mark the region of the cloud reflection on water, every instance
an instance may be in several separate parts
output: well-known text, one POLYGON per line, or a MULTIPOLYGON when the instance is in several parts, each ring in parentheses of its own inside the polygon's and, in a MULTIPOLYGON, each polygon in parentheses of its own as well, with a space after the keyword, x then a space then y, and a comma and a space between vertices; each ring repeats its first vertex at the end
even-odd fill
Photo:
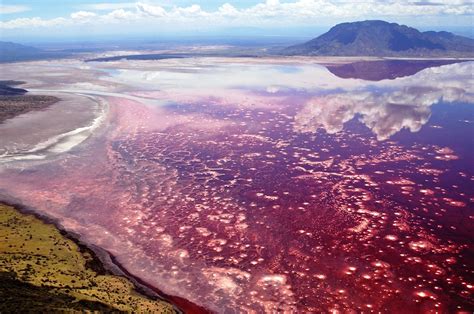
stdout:
POLYGON ((413 76, 393 81, 384 81, 367 85, 356 90, 313 97, 305 104, 303 108, 295 117, 295 125, 294 130, 298 132, 314 132, 321 128, 331 135, 343 131, 345 123, 357 117, 366 126, 375 134, 378 140, 386 140, 404 128, 417 133, 429 120, 431 113, 431 106, 440 102, 452 103, 457 102, 474 103, 472 68, 472 63, 463 63, 425 70, 413 76))
POLYGON ((416 133, 429 121, 432 105, 441 102, 453 103, 458 102, 473 103, 473 62, 458 63, 434 67, 433 62, 423 61, 377 61, 375 66, 338 66, 339 71, 347 67, 350 71, 348 78, 335 75, 323 66, 302 63, 286 64, 249 63, 241 62, 222 65, 218 60, 176 60, 145 71, 135 69, 132 63, 120 70, 112 77, 103 79, 118 81, 126 81, 142 88, 161 88, 159 93, 154 92, 156 97, 162 97, 177 103, 190 103, 209 100, 209 94, 219 103, 262 108, 269 107, 278 108, 279 104, 290 102, 303 107, 296 116, 294 130, 298 132, 313 132, 321 128, 332 134, 342 131, 346 122, 357 118, 375 134, 378 140, 386 140, 404 128, 416 133), (401 73, 417 72, 413 75, 395 78, 401 73))
MULTIPOLYGON (((58 162, 33 166, 31 171, 12 168, 2 173, 0 188, 28 205, 56 218, 68 229, 112 253, 130 273, 170 294, 179 295, 217 312, 298 312, 319 312, 331 309, 346 311, 416 311, 425 306, 442 312, 458 305, 467 288, 465 284, 469 275, 468 255, 463 255, 466 243, 471 244, 468 209, 472 207, 472 194, 468 189, 472 180, 471 168, 460 147, 469 145, 468 141, 446 146, 445 141, 407 146, 391 141, 377 143, 367 136, 329 136, 314 142, 311 135, 296 135, 293 131, 312 131, 322 127, 333 133, 343 131, 345 122, 358 117, 380 138, 386 138, 404 127, 417 132, 428 120, 435 102, 472 102, 472 65, 461 64, 425 70, 413 76, 389 81, 371 82, 361 79, 340 79, 319 66, 306 63, 291 66, 300 71, 281 71, 282 65, 263 60, 258 64, 213 64, 211 60, 174 60, 176 61, 113 64, 124 68, 106 78, 114 89, 105 95, 112 111, 110 127, 81 150, 73 151, 58 162), (459 278, 450 282, 438 280, 441 273, 446 278, 459 278), (208 62, 196 70, 196 62, 208 62), (160 106, 161 101, 169 101, 170 105, 160 106), (159 100, 156 105, 143 100, 159 100)), ((63 77, 44 83, 63 88, 80 88, 74 77, 65 81, 63 77)), ((87 75, 95 90, 106 83, 87 75)), ((442 130, 451 137, 460 126, 449 125, 453 130, 442 130)))

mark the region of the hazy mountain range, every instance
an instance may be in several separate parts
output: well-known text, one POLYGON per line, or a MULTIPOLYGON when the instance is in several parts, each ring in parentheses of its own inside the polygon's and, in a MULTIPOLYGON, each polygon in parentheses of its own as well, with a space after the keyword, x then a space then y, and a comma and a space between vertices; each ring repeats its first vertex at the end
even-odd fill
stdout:
POLYGON ((442 31, 438 32, 433 31, 421 32, 414 28, 403 25, 377 20, 369 20, 358 22, 338 24, 322 35, 307 42, 289 47, 283 50, 281 54, 290 55, 331 56, 376 56, 399 57, 474 57, 474 39, 469 38, 442 31))
MULTIPOLYGON (((421 32, 416 29, 403 25, 377 20, 366 21, 338 24, 322 35, 307 42, 281 49, 270 49, 266 54, 317 56, 368 56, 391 57, 430 57, 434 58, 447 57, 455 57, 474 58, 474 39, 453 34, 449 32, 437 32, 433 31, 421 32)), ((0 42, 0 62, 10 62, 57 58, 68 56, 80 52, 87 52, 87 49, 76 51, 66 49, 44 50, 33 47, 10 42, 0 42)), ((245 51, 238 47, 234 47, 228 51, 211 53, 207 52, 189 52, 175 56, 167 54, 165 58, 176 57, 186 57, 204 55, 210 56, 214 55, 231 56, 246 56, 245 51)), ((141 55, 125 56, 131 59, 163 59, 164 55, 158 54, 141 55)), ((94 59, 94 61, 114 61, 107 59, 94 59)), ((124 56, 115 56, 111 59, 120 59, 124 56)))
POLYGON ((59 58, 68 55, 67 53, 60 51, 50 51, 44 50, 30 46, 19 44, 17 43, 0 41, 0 62, 9 62, 24 61, 44 59, 59 58))

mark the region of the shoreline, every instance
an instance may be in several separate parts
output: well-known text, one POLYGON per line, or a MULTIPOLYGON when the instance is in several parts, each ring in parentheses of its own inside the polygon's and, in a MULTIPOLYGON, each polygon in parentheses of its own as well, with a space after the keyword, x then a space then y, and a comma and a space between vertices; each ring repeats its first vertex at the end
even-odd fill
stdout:
MULTIPOLYGON (((148 283, 136 276, 130 273, 117 259, 114 255, 107 250, 83 240, 80 234, 66 230, 57 219, 37 211, 33 208, 23 204, 20 200, 3 193, 0 189, 0 205, 4 205, 12 207, 22 215, 31 215, 44 223, 52 226, 59 231, 61 235, 75 243, 78 247, 81 253, 88 252, 93 258, 89 265, 93 269, 100 274, 108 274, 122 277, 126 279, 133 285, 133 289, 139 294, 151 300, 158 300, 167 302, 172 306, 177 313, 211 313, 208 310, 181 297, 166 294, 158 288, 148 283)), ((96 128, 101 125, 103 121, 108 115, 110 107, 107 102, 100 100, 95 94, 91 95, 86 91, 80 91, 84 93, 77 93, 77 91, 64 91, 68 93, 78 94, 91 99, 102 107, 101 113, 94 119, 89 127, 96 128)), ((36 95, 41 95, 45 91, 34 89, 28 91, 36 95)), ((62 137, 76 130, 71 131, 57 136, 62 137)), ((62 91, 53 91, 53 92, 61 94, 62 91)), ((51 146, 55 146, 54 142, 51 146)), ((105 96, 100 93, 100 96, 105 96)))
POLYGON ((319 62, 323 63, 328 62, 333 63, 349 63, 363 61, 385 61, 389 60, 412 61, 474 61, 474 56, 399 56, 381 55, 377 56, 363 55, 290 55, 268 54, 244 56, 239 55, 213 54, 208 55, 204 54, 186 55, 180 56, 180 53, 176 53, 175 56, 163 58, 161 57, 167 54, 162 51, 155 51, 147 52, 136 51, 136 53, 119 55, 108 57, 100 57, 94 58, 93 54, 89 59, 83 58, 77 58, 82 62, 87 63, 91 62, 99 64, 106 64, 110 62, 132 61, 135 62, 157 61, 183 59, 214 59, 243 60, 250 60, 269 61, 267 60, 282 61, 319 62))
POLYGON ((67 152, 75 148, 92 136, 97 129, 99 129, 108 115, 109 107, 108 103, 99 98, 87 95, 75 94, 66 95, 57 92, 47 93, 28 90, 30 97, 53 97, 58 100, 48 108, 49 111, 35 110, 21 114, 10 119, 10 123, 5 125, 1 125, 5 133, 7 145, 0 148, 0 164, 7 164, 13 162, 42 161, 59 154, 67 152), (84 110, 91 113, 83 116, 80 111, 74 111, 80 119, 69 118, 72 102, 80 102, 81 106, 85 106, 84 110), (70 122, 61 124, 56 128, 48 128, 45 122, 52 111, 52 118, 70 122), (14 135, 19 131, 22 141, 20 146, 11 145, 15 140, 14 135), (41 136, 32 136, 26 135, 24 131, 26 124, 33 134, 42 134, 41 136), (46 128, 48 131, 43 134, 40 131, 46 128))
POLYGON ((115 256, 108 251, 102 248, 92 244, 84 242, 79 234, 68 231, 55 219, 38 212, 16 200, 9 199, 9 197, 0 194, 0 205, 4 205, 12 207, 23 215, 31 215, 43 222, 43 223, 51 225, 59 231, 61 235, 75 243, 79 248, 81 252, 89 252, 93 258, 90 266, 95 269, 98 273, 109 274, 126 278, 133 285, 136 292, 152 300, 159 300, 167 302, 172 305, 177 313, 211 313, 210 311, 181 297, 169 295, 164 292, 132 274, 118 262, 115 256))

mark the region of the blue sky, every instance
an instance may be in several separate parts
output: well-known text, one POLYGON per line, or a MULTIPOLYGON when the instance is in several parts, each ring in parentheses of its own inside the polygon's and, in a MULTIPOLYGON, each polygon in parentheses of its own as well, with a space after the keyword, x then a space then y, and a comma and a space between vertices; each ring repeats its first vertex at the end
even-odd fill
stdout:
MULTIPOLYGON (((36 17, 51 18, 68 15, 75 11, 92 9, 94 6, 103 4, 105 8, 107 5, 119 7, 123 4, 125 8, 129 8, 136 2, 140 2, 154 4, 169 8, 175 6, 184 7, 196 4, 200 5, 205 10, 213 10, 217 8, 221 5, 229 1, 212 0, 200 1, 178 0, 146 1, 134 1, 126 0, 108 1, 86 0, 67 0, 63 1, 57 0, 1 0, 0 4, 6 6, 25 6, 28 10, 17 13, 0 16, 2 21, 13 18, 26 17, 36 17)), ((240 0, 238 1, 230 1, 235 7, 244 8, 261 2, 257 0, 240 0)))
POLYGON ((121 0, 117 1, 79 0, 64 1, 52 0, 0 0, 0 38, 5 39, 26 39, 32 37, 91 37, 103 35, 114 36, 131 36, 153 34, 169 35, 178 34, 188 35, 222 32, 232 34, 233 29, 251 28, 264 30, 270 35, 276 35, 283 30, 294 30, 296 34, 299 29, 324 28, 340 22, 368 19, 382 19, 405 24, 424 29, 474 28, 473 18, 474 8, 473 0, 246 0, 232 1, 208 0, 204 1, 190 0, 121 0))

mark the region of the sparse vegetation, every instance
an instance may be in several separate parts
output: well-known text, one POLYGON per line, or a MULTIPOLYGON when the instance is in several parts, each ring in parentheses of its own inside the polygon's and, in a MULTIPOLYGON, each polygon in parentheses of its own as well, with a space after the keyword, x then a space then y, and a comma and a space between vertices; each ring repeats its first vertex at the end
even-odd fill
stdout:
POLYGON ((0 204, 0 300, 0 312, 27 312, 33 310, 43 312, 67 312, 82 311, 158 313, 175 313, 173 305, 161 300, 154 300, 136 292, 132 284, 125 278, 109 274, 100 267, 100 263, 90 250, 79 246, 73 241, 63 236, 59 230, 52 225, 44 223, 32 215, 24 215, 12 207, 0 204))
POLYGON ((52 96, 32 95, 19 95, 15 96, 0 96, 0 124, 6 120, 27 112, 45 109, 60 100, 56 97, 52 96))

